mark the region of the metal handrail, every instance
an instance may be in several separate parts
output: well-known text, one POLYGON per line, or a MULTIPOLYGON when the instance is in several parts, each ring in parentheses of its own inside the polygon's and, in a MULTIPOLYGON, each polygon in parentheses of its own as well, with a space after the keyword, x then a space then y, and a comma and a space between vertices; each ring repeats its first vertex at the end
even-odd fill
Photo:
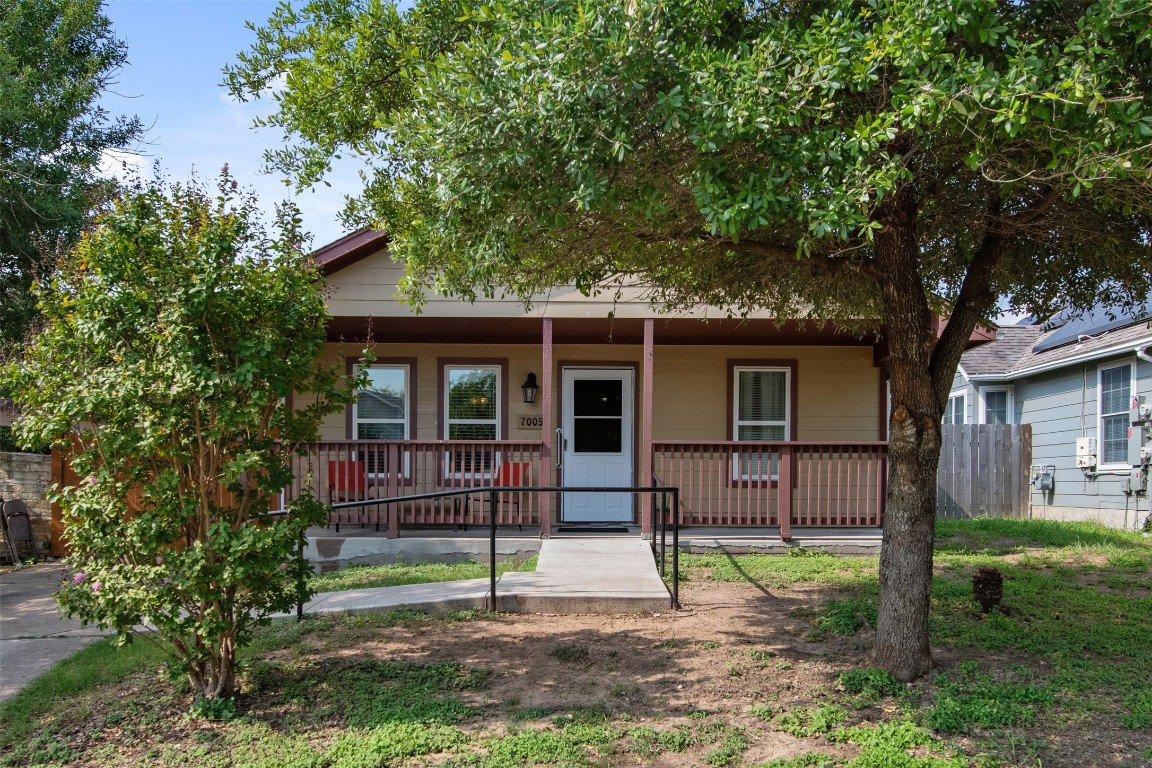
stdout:
MULTIPOLYGON (((498 494, 505 493, 542 492, 559 493, 646 493, 659 494, 666 499, 669 494, 672 498, 673 521, 673 569, 671 603, 671 609, 679 609, 678 584, 679 488, 658 485, 620 487, 612 486, 480 486, 462 489, 456 489, 401 496, 359 500, 329 504, 331 510, 356 507, 487 493, 489 497, 490 523, 489 571, 490 589, 489 611, 495 612, 497 608, 496 587, 496 538, 497 526, 495 510, 498 503, 498 494)), ((661 576, 664 577, 664 515, 661 515, 662 534, 661 551, 661 576)), ((297 618, 302 620, 303 612, 302 599, 297 600, 297 618)), ((288 515, 288 510, 282 509, 267 513, 272 516, 288 515)), ((298 595, 303 596, 302 579, 298 595)), ((303 558, 303 542, 299 555, 303 558)))

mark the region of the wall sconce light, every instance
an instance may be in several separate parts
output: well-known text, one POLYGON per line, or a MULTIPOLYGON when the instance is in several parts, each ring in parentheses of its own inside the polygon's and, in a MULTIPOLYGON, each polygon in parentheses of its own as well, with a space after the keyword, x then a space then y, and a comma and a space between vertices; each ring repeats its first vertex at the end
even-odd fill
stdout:
POLYGON ((527 404, 532 404, 536 402, 536 398, 539 391, 539 387, 537 383, 536 374, 530 372, 521 388, 523 392, 523 402, 527 404))

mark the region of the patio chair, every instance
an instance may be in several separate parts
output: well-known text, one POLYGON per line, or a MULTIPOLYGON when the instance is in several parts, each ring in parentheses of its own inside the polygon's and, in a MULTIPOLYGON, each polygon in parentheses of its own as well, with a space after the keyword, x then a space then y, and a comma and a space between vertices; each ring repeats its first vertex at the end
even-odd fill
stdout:
MULTIPOLYGON (((499 466, 491 484, 494 487, 513 487, 530 485, 531 471, 531 464, 527 462, 503 462, 499 466)), ((500 512, 511 509, 519 531, 522 530, 523 518, 522 508, 525 492, 503 491, 496 494, 496 509, 490 509, 489 513, 498 517, 500 512)), ((490 492, 480 488, 481 510, 485 502, 491 498, 490 492)), ((462 527, 467 528, 466 524, 462 527)))
MULTIPOLYGON (((328 460, 328 483, 329 501, 355 501, 368 498, 368 488, 374 488, 375 484, 369 481, 366 463, 355 460, 328 460)), ((338 513, 335 526, 338 532, 341 522, 354 522, 351 520, 342 520, 338 518, 348 513, 338 513)), ((358 521, 364 526, 362 510, 355 515, 358 521)))
POLYGON ((19 564, 18 552, 22 550, 29 556, 35 557, 35 540, 33 535, 29 516, 25 502, 21 500, 5 500, 0 507, 0 518, 2 518, 3 530, 8 546, 9 552, 14 564, 19 564))

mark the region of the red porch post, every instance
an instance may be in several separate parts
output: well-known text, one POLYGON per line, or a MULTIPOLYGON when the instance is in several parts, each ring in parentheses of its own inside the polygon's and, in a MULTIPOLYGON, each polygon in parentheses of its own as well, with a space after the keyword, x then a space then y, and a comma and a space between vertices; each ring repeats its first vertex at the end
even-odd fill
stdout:
POLYGON ((784 541, 790 541, 792 537, 791 526, 793 481, 792 462, 793 454, 791 445, 782 445, 780 449, 777 490, 778 494, 778 512, 780 531, 780 538, 784 541))
MULTIPOLYGON (((641 475, 639 485, 648 486, 653 483, 653 393, 654 367, 654 320, 648 317, 644 322, 642 369, 643 389, 641 408, 642 429, 641 440, 641 475)), ((650 539, 654 528, 652 504, 653 494, 641 494, 641 504, 642 536, 650 539)))
MULTIPOLYGON (((553 484, 552 462, 553 420, 553 327, 551 318, 543 318, 542 329, 542 370, 541 375, 542 405, 541 450, 540 461, 537 473, 537 484, 544 486, 553 484)), ((552 508, 552 493, 544 493, 539 496, 540 538, 550 538, 552 508)))

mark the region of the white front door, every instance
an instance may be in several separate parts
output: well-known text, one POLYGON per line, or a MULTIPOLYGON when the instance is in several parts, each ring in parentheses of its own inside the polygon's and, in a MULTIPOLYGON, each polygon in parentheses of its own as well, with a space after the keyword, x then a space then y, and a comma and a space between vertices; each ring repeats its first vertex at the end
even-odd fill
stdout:
MULTIPOLYGON (((565 368, 562 375, 563 397, 563 485, 573 487, 628 487, 633 485, 633 425, 634 369, 565 368)), ((632 493, 564 493, 562 505, 562 520, 566 522, 614 522, 629 523, 633 522, 632 493)))

